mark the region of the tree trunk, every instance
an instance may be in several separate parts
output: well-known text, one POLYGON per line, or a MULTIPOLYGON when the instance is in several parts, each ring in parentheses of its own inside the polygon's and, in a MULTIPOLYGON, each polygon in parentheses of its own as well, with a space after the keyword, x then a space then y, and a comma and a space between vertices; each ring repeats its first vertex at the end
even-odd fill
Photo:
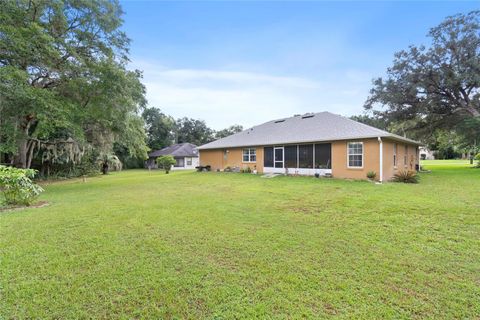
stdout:
POLYGON ((20 168, 29 168, 30 164, 28 160, 29 146, 29 134, 30 128, 33 118, 32 116, 28 116, 24 118, 25 124, 21 126, 22 133, 22 137, 19 139, 18 146, 17 154, 15 155, 13 163, 15 167, 20 168))
POLYGON ((23 137, 19 142, 17 155, 15 155, 13 163, 15 167, 20 168, 28 168, 27 166, 27 162, 28 142, 27 137, 23 137))

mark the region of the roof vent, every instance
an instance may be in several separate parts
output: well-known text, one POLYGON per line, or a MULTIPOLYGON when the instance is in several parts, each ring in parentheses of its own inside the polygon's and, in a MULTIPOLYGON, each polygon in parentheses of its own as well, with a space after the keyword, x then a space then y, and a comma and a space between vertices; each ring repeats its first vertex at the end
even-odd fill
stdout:
POLYGON ((314 114, 306 114, 302 116, 302 119, 310 118, 314 117, 314 114))
POLYGON ((285 119, 280 119, 282 120, 277 120, 273 123, 278 123, 285 122, 285 119))

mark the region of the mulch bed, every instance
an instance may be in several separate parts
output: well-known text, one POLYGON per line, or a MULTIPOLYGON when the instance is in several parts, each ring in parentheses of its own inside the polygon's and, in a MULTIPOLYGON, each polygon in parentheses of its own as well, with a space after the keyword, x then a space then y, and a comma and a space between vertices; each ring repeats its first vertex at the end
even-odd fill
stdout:
POLYGON ((50 204, 46 201, 40 201, 36 203, 29 206, 22 205, 14 206, 0 207, 0 212, 13 211, 21 210, 29 208, 39 208, 44 207, 49 205, 50 204))

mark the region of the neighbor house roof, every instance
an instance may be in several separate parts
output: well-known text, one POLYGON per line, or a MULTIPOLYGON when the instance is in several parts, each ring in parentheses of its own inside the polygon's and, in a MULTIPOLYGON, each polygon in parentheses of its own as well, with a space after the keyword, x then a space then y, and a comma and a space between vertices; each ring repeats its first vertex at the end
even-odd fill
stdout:
POLYGON ((229 136, 201 146, 197 149, 210 149, 236 147, 268 145, 325 141, 383 137, 398 141, 421 145, 419 142, 387 132, 330 112, 321 112, 319 113, 312 113, 281 119, 273 120, 229 136))
POLYGON ((189 143, 180 143, 182 144, 177 144, 158 150, 149 153, 149 157, 157 157, 167 155, 171 155, 174 157, 198 157, 198 153, 197 146, 193 144, 189 143))

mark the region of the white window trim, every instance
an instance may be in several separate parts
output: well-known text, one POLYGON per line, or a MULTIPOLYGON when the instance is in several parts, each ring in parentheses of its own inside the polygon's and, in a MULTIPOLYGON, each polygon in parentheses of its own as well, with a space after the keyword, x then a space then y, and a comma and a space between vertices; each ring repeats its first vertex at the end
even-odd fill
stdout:
POLYGON ((256 148, 243 148, 242 151, 242 163, 256 163, 257 156, 256 152, 256 148), (245 153, 243 152, 246 150, 248 150, 248 161, 245 161, 244 158, 245 153), (251 158, 253 154, 252 155, 251 150, 254 150, 255 160, 256 161, 251 161, 251 158))
MULTIPOLYGON (((364 160, 365 162, 364 155, 364 145, 363 141, 348 141, 346 147, 347 150, 346 154, 347 168, 352 169, 363 169, 364 167, 364 160), (362 145, 362 166, 350 166, 349 163, 349 144, 352 143, 358 143, 362 145)), ((357 155, 359 154, 355 154, 353 155, 357 155)))

